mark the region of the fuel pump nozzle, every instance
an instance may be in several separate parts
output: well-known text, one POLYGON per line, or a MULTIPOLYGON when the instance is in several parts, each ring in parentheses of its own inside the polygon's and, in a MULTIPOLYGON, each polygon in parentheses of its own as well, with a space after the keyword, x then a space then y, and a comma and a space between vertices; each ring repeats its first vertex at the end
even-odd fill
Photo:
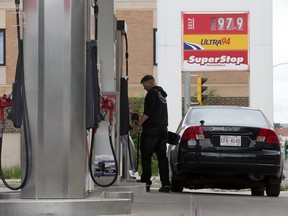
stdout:
MULTIPOLYGON (((102 96, 102 98, 101 109, 103 110, 108 110, 109 112, 109 117, 108 119, 110 123, 111 125, 113 121, 113 114, 115 107, 115 101, 114 99, 107 96, 102 96)), ((106 114, 104 116, 107 114, 107 111, 106 112, 106 114)))
POLYGON ((139 115, 136 113, 129 110, 130 114, 131 121, 132 121, 134 125, 137 125, 139 121, 139 115))
POLYGON ((2 137, 5 126, 5 116, 4 111, 6 107, 10 107, 12 106, 12 102, 9 96, 8 98, 6 94, 5 94, 1 97, 0 98, 0 137, 2 137))

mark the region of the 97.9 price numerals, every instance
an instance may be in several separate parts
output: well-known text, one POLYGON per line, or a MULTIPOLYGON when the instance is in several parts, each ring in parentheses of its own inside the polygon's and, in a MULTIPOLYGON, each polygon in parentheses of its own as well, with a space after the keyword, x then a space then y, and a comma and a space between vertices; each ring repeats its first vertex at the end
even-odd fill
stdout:
POLYGON ((243 30, 244 26, 244 22, 243 17, 238 17, 235 19, 232 17, 225 17, 227 18, 221 17, 211 17, 210 20, 210 30, 243 30))

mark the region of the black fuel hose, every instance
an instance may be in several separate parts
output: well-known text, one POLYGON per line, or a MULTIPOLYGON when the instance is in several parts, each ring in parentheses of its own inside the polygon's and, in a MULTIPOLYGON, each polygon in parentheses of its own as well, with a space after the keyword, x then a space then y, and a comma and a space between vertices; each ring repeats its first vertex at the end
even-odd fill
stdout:
MULTIPOLYGON (((128 70, 129 62, 129 58, 128 45, 128 41, 127 34, 125 33, 121 34, 124 36, 125 42, 125 58, 126 74, 126 78, 130 77, 129 76, 129 68, 128 70)), ((136 168, 132 170, 135 172, 139 171, 138 170, 138 167, 140 155, 139 151, 140 145, 140 136, 138 133, 137 146, 136 164, 136 168)), ((130 144, 130 134, 128 130, 127 138, 127 142, 129 158, 130 166, 133 167, 132 158, 132 154, 130 144)))
POLYGON ((115 176, 114 176, 112 181, 107 184, 102 184, 98 182, 97 181, 93 173, 94 173, 92 163, 93 163, 93 159, 92 157, 93 155, 95 133, 96 135, 96 128, 91 129, 95 131, 92 131, 91 144, 90 148, 89 161, 89 165, 90 175, 92 179, 95 184, 101 187, 108 187, 114 184, 117 179, 119 169, 118 168, 118 163, 115 151, 113 146, 112 135, 112 125, 111 123, 108 127, 109 137, 109 141, 111 150, 113 155, 115 166, 115 176))
POLYGON ((0 137, 0 175, 1 179, 6 187, 10 189, 11 190, 18 190, 22 188, 26 185, 28 177, 29 167, 30 166, 29 161, 28 139, 27 132, 24 126, 24 133, 25 141, 25 154, 26 160, 25 173, 22 181, 20 185, 16 187, 11 186, 7 181, 6 182, 5 176, 3 172, 2 165, 2 151, 3 141, 3 137, 0 137))
POLYGON ((2 154, 3 138, 3 133, 1 138, 0 136, 0 176, 5 186, 11 190, 16 190, 14 191, 21 189, 25 186, 27 182, 30 164, 29 158, 30 158, 29 150, 29 146, 28 146, 30 142, 30 135, 29 130, 30 132, 28 120, 27 115, 28 117, 26 101, 24 98, 23 102, 24 110, 23 120, 24 124, 23 131, 24 129, 24 140, 25 156, 24 156, 26 160, 24 177, 21 179, 23 179, 20 185, 15 187, 12 186, 6 181, 5 176, 3 172, 2 163, 2 154))

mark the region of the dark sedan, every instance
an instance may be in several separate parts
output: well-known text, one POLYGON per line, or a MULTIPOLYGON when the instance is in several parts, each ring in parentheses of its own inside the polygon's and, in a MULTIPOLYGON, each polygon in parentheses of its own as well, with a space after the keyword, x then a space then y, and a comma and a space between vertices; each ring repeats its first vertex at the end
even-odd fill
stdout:
POLYGON ((266 188, 266 195, 277 197, 280 193, 280 188, 283 172, 283 161, 279 139, 270 122, 259 109, 244 107, 212 106, 199 106, 190 108, 180 123, 176 133, 180 135, 179 142, 173 146, 170 152, 170 163, 172 172, 171 183, 171 190, 175 192, 182 192, 183 188, 195 189, 206 188, 235 189, 242 189, 251 188, 251 195, 263 196, 266 188))

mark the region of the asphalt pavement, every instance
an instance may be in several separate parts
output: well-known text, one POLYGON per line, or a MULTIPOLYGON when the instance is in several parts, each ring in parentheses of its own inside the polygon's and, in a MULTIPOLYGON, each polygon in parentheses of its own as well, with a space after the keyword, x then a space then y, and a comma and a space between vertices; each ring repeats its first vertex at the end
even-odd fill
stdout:
MULTIPOLYGON (((138 188, 134 189, 141 192, 135 192, 131 201, 131 214, 127 215, 136 216, 170 216, 180 215, 184 216, 189 215, 194 215, 193 210, 195 207, 193 202, 186 197, 197 196, 197 194, 215 194, 244 195, 251 196, 251 192, 249 189, 245 190, 228 190, 212 189, 190 190, 184 189, 184 193, 164 193, 158 192, 159 187, 161 187, 160 181, 158 176, 152 178, 152 184, 150 192, 145 192, 145 189, 138 188), (191 196, 187 196, 188 193, 191 196)), ((97 189, 100 198, 100 192, 111 191, 128 191, 132 189, 132 185, 135 186, 135 182, 130 183, 120 184, 118 186, 106 188, 97 189)), ((284 171, 287 177, 283 182, 288 184, 288 161, 285 162, 286 166, 284 171)), ((288 191, 281 191, 279 198, 282 199, 288 197, 288 191)), ((12 199, 15 198, 15 199, 19 198, 20 191, 16 192, 10 193, 12 199)), ((0 184, 0 193, 10 191, 6 188, 0 184)), ((143 183, 136 183, 138 184, 142 184, 144 188, 145 188, 143 183)), ((96 213, 95 213, 95 215, 101 215, 96 213)), ((82 213, 85 215, 85 212, 82 213)))

